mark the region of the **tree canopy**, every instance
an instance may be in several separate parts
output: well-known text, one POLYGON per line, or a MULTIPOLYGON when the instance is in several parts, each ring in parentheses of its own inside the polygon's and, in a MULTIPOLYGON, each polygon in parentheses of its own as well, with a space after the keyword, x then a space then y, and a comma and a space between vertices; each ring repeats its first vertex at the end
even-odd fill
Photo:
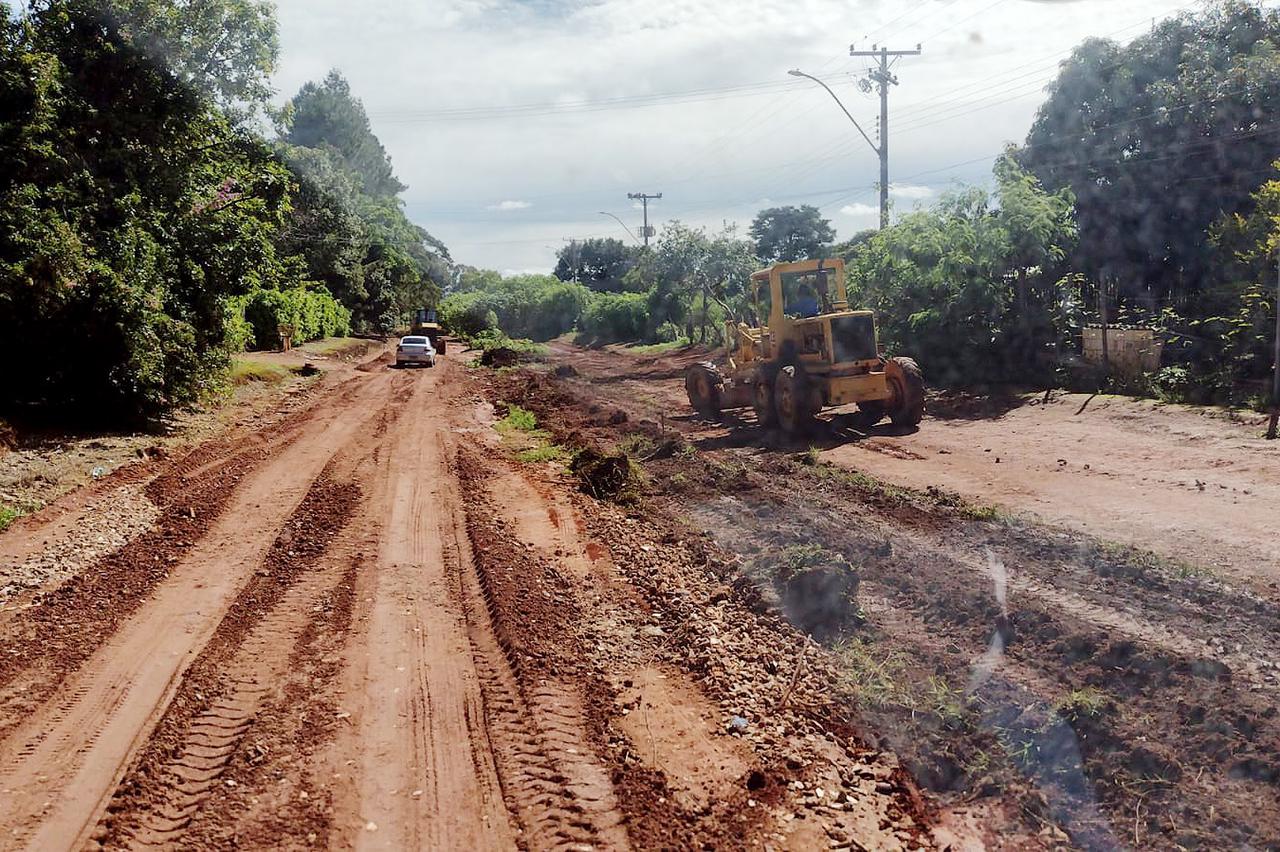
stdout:
POLYGON ((292 145, 331 151, 347 170, 358 177, 366 194, 376 198, 394 197, 407 188, 394 175, 389 157, 381 143, 373 133, 361 100, 352 95, 348 81, 336 70, 332 70, 321 83, 309 82, 277 113, 277 130, 282 140, 292 145))
POLYGON ((766 263, 792 261, 821 257, 829 253, 830 247, 835 238, 835 232, 828 220, 822 218, 818 209, 809 205, 767 208, 759 212, 750 226, 749 233, 755 244, 755 254, 766 263))
POLYGON ((553 273, 563 281, 577 281, 595 291, 616 292, 624 288, 624 277, 635 261, 637 253, 635 249, 615 238, 592 238, 567 244, 557 252, 557 263, 553 273))
POLYGON ((1211 276, 1212 249, 1204 235, 1215 220, 1250 207, 1250 194, 1264 178, 1275 155, 1278 128, 1272 118, 1280 109, 1280 11, 1242 0, 1224 0, 1196 14, 1186 13, 1158 24, 1152 32, 1124 45, 1093 38, 1080 45, 1063 65, 1036 119, 1018 159, 1049 188, 1069 187, 1075 195, 1081 232, 1072 260, 1082 273, 1116 279, 1123 294, 1145 297, 1149 306, 1185 301, 1211 276))
POLYGON ((247 344, 274 344, 278 324, 295 325, 297 339, 346 332, 352 319, 367 328, 388 329, 401 322, 410 307, 432 303, 449 274, 449 254, 428 234, 407 221, 395 197, 369 195, 336 146, 271 145, 242 120, 266 93, 265 80, 274 63, 276 36, 271 6, 247 0, 42 0, 20 22, 0 8, 0 159, 0 309, 0 357, 10 368, 0 372, 0 407, 74 411, 78 419, 147 420, 202 399, 218 387, 231 353, 247 344), (72 334, 76 347, 54 344, 72 334))

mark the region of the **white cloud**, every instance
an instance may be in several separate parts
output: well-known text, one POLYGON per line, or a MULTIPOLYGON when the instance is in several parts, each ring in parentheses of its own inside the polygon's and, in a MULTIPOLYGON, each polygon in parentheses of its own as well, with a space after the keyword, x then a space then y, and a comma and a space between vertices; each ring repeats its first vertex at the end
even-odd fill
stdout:
POLYGON ((932 197, 935 194, 933 189, 927 186, 917 185, 895 185, 891 184, 889 193, 892 197, 913 200, 920 200, 932 197))
POLYGON ((860 203, 854 203, 840 208, 840 213, 847 216, 864 218, 869 217, 879 217, 879 207, 860 203))
POLYGON ((495 205, 491 205, 486 209, 501 211, 510 211, 527 209, 532 206, 530 202, 521 200, 505 200, 495 205))

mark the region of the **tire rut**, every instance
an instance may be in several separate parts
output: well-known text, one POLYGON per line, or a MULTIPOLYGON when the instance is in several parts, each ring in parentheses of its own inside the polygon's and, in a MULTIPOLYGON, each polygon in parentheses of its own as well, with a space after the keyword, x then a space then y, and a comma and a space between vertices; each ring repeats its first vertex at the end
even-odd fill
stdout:
MULTIPOLYGON (((510 809, 524 831, 525 842, 533 849, 631 848, 631 842, 608 774, 594 756, 595 752, 582 725, 586 713, 572 686, 555 680, 521 676, 520 655, 484 557, 491 552, 460 536, 446 546, 445 557, 461 578, 472 653, 484 697, 491 741, 510 809)), ((469 499, 466 508, 466 528, 473 533, 482 508, 469 499)))
MULTIPOLYGON (((260 562, 260 531, 275 536, 306 497, 314 478, 346 445, 365 438, 364 422, 338 412, 301 424, 284 437, 284 450, 260 465, 260 447, 232 457, 243 461, 225 484, 229 491, 214 516, 233 513, 212 523, 200 537, 182 530, 195 542, 178 565, 161 569, 155 579, 156 590, 127 617, 116 616, 96 647, 80 651, 85 661, 71 677, 61 681, 52 703, 25 719, 0 746, 0 786, 11 792, 0 801, 0 818, 10 830, 9 843, 39 849, 72 846, 87 835, 136 753, 182 687, 192 662, 217 632, 246 576, 254 589, 253 567, 260 562)), ((372 403, 385 395, 391 383, 367 380, 353 390, 349 405, 362 415, 359 399, 372 403)), ((197 523, 180 505, 168 510, 197 523)), ((76 586, 64 593, 67 605, 73 604, 76 586)), ((227 733, 211 721, 205 733, 227 733)))

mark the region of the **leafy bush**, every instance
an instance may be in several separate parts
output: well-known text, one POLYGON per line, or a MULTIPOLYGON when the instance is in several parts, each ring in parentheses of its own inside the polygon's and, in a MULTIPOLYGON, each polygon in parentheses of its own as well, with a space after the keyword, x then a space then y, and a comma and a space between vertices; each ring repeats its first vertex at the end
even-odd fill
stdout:
POLYGON ((1190 370, 1185 366, 1169 366, 1163 368, 1152 376, 1150 382, 1152 390, 1159 399, 1170 402, 1186 402, 1190 400, 1193 383, 1193 378, 1190 370))
POLYGON ((660 325, 655 331, 653 336, 654 342, 661 343, 671 343, 681 339, 681 329, 673 323, 668 321, 660 325))
POLYGON ((496 328, 514 338, 526 338, 536 341, 548 340, 569 332, 577 325, 590 298, 590 292, 583 286, 562 282, 552 276, 526 275, 503 278, 494 276, 473 276, 469 284, 475 289, 449 294, 441 304, 442 323, 452 333, 468 338, 496 328))
POLYGON ((506 349, 511 350, 521 356, 522 360, 543 358, 548 352, 545 346, 526 339, 514 339, 507 336, 499 330, 491 330, 469 339, 468 343, 472 348, 487 352, 499 349, 506 349))
POLYGON ((323 288, 309 289, 301 286, 287 289, 262 289, 249 294, 244 303, 244 318, 252 328, 255 347, 259 349, 271 349, 277 347, 279 340, 278 326, 282 324, 291 325, 295 328, 293 340, 299 343, 330 336, 344 336, 350 332, 350 312, 342 306, 323 288))
POLYGON ((589 301, 579 323, 579 329, 584 336, 596 342, 603 343, 641 340, 644 336, 648 320, 647 298, 643 293, 595 293, 589 301))
POLYGON ((498 320, 496 314, 480 293, 465 292, 451 294, 442 301, 439 312, 442 327, 451 334, 469 340, 485 332, 498 330, 498 320))

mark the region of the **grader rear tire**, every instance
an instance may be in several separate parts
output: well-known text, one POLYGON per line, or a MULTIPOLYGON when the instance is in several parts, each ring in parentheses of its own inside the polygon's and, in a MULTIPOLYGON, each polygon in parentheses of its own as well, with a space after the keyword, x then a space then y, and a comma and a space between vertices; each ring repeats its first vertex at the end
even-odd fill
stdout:
POLYGON ((701 362, 689 368, 686 373, 685 384, 686 390, 691 406, 700 413, 717 418, 721 412, 721 393, 725 382, 715 365, 709 362, 701 362))
POLYGON ((753 386, 752 406, 756 416, 758 424, 761 428, 768 429, 777 425, 778 415, 775 403, 775 398, 773 378, 767 371, 761 371, 761 374, 757 376, 753 386))
POLYGON ((805 434, 813 425, 818 408, 815 404, 815 395, 806 375, 798 366, 785 366, 778 372, 774 385, 774 402, 779 424, 785 432, 791 435, 805 434))
POLYGON ((925 408, 925 387, 921 370, 913 358, 899 356, 890 359, 886 364, 885 370, 887 379, 894 392, 894 396, 889 413, 893 424, 899 426, 915 426, 921 422, 925 408))

